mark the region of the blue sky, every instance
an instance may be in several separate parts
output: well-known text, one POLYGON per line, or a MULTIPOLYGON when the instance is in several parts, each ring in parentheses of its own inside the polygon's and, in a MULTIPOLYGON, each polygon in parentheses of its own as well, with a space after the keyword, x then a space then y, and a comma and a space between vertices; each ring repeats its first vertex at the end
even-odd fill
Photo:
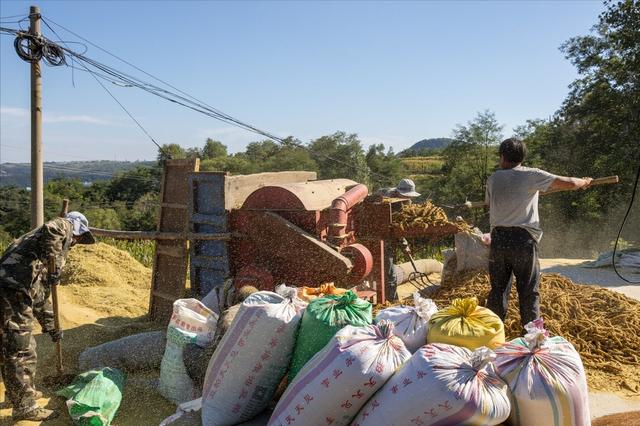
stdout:
MULTIPOLYGON (((509 135, 513 127, 533 118, 546 118, 558 109, 577 73, 557 48, 570 37, 587 34, 604 7, 600 1, 392 2, 325 2, 89 1, 43 1, 38 4, 43 15, 219 109, 256 126, 282 136, 292 135, 305 141, 340 130, 359 134, 365 145, 382 142, 398 151, 423 138, 450 136, 454 125, 472 120, 478 111, 493 110, 509 135)), ((91 77, 75 71, 73 87, 71 69, 44 67, 43 85, 45 161, 58 161, 86 159, 130 160, 155 158, 156 148, 91 77)), ((201 146, 208 136, 223 141, 232 152, 242 151, 248 143, 262 138, 174 105, 136 89, 110 86, 116 96, 160 143, 179 143, 184 146, 201 146)), ((12 37, 0 37, 0 162, 29 162, 29 66, 14 53, 12 37)), ((3 0, 0 4, 0 16, 27 15, 30 2, 3 0)), ((90 46, 86 55, 126 72, 135 73, 132 69, 90 46)), ((77 38, 54 27, 66 42, 77 38)), ((16 28, 13 18, 3 21, 2 26, 16 28)))

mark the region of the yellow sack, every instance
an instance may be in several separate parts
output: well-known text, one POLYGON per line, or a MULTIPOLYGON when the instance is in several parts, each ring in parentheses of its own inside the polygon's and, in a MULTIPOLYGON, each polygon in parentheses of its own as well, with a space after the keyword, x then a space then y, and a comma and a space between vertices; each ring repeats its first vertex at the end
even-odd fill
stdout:
POLYGON ((462 299, 454 299, 450 306, 435 313, 430 319, 427 343, 442 343, 465 347, 473 351, 481 346, 485 346, 494 349, 505 342, 504 325, 500 318, 488 308, 478 306, 478 301, 476 297, 462 299))
POLYGON ((340 295, 346 292, 348 290, 346 289, 334 287, 334 283, 326 283, 328 284, 323 284, 318 287, 307 287, 305 286, 298 290, 298 297, 304 301, 309 302, 320 297, 327 295, 340 295))

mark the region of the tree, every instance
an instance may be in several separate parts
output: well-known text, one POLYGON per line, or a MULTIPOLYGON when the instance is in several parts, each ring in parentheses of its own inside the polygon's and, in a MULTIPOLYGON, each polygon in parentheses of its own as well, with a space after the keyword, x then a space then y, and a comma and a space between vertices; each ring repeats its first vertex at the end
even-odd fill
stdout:
POLYGON ((159 170, 154 168, 144 167, 137 167, 137 168, 120 173, 113 178, 109 184, 105 192, 106 198, 110 201, 124 201, 128 203, 133 203, 145 194, 152 192, 158 193, 160 189, 159 178, 159 170))
POLYGON ((636 168, 628 165, 640 163, 640 64, 640 2, 632 0, 614 1, 605 1, 606 10, 601 14, 592 34, 571 38, 561 48, 565 55, 576 67, 580 77, 571 84, 571 90, 557 116, 557 126, 561 128, 552 143, 565 145, 563 154, 569 154, 569 158, 563 156, 557 159, 559 163, 569 162, 582 172, 595 175, 619 174, 623 184, 599 195, 607 197, 607 204, 615 203, 622 195, 630 191, 636 168))
POLYGON ((201 157, 203 160, 227 157, 227 147, 222 142, 207 138, 204 146, 201 152, 201 157))
POLYGON ((103 228, 104 229, 118 230, 122 229, 120 219, 115 209, 107 208, 91 208, 83 212, 84 213, 91 227, 103 228))
POLYGON ((15 186, 2 186, 0 189, 0 199, 2 202, 0 205, 0 229, 11 235, 12 237, 16 238, 30 229, 30 196, 29 191, 15 186))
POLYGON ((404 166, 400 159, 396 156, 391 147, 385 154, 385 146, 382 144, 374 144, 369 147, 365 158, 367 165, 371 171, 373 186, 372 190, 376 190, 385 187, 395 186, 403 178, 406 171, 404 166))
POLYGON ((161 148, 158 152, 157 161, 160 167, 162 167, 167 159, 180 159, 187 158, 187 154, 184 148, 183 148, 178 144, 173 143, 171 144, 163 144, 161 148))
POLYGON ((156 192, 150 192, 137 199, 132 208, 124 211, 120 214, 123 225, 127 230, 139 230, 148 231, 155 230, 157 225, 157 218, 159 194, 156 192))
POLYGON ((496 147, 503 137, 502 132, 503 126, 499 124, 493 112, 485 111, 477 114, 476 118, 465 125, 459 125, 453 130, 454 141, 444 150, 443 154, 445 161, 443 169, 447 177, 445 185, 438 193, 439 198, 457 202, 474 199, 484 199, 484 190, 488 176, 493 172, 497 164, 497 152, 496 147))
POLYGON ((347 134, 344 132, 337 132, 329 136, 323 136, 311 142, 310 146, 311 156, 318 166, 319 176, 320 179, 348 178, 360 183, 369 185, 371 173, 366 161, 366 159, 362 145, 356 134, 347 134))

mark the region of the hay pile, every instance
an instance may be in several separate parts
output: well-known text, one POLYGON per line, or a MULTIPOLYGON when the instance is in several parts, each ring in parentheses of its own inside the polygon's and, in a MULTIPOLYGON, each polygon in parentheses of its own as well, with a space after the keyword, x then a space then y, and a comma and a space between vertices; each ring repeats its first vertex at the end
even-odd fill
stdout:
POLYGON ((96 310, 112 316, 138 316, 146 314, 148 308, 149 292, 151 281, 151 270, 142 265, 128 253, 103 243, 99 243, 92 245, 77 245, 71 249, 61 277, 61 284, 71 290, 70 294, 79 305, 91 305, 96 310))
POLYGON ((463 221, 459 221, 451 222, 442 208, 435 205, 430 201, 420 204, 407 204, 403 205, 401 210, 393 213, 392 217, 393 227, 402 231, 408 228, 413 228, 426 229, 432 227, 436 227, 448 225, 454 225, 461 231, 467 231, 472 228, 463 221))
MULTIPOLYGON (((586 369, 590 387, 595 389, 621 391, 631 395, 640 395, 640 311, 640 302, 615 292, 596 286, 575 284, 568 279, 558 274, 542 274, 540 289, 542 315, 545 321, 545 326, 552 334, 564 337, 574 345, 580 354, 586 369)), ((430 296, 441 307, 447 306, 455 298, 476 296, 484 306, 490 287, 488 274, 482 273, 463 273, 446 280, 438 290, 430 296)), ((507 317, 505 323, 505 330, 508 340, 521 335, 522 328, 520 322, 517 294, 513 285, 507 317)))

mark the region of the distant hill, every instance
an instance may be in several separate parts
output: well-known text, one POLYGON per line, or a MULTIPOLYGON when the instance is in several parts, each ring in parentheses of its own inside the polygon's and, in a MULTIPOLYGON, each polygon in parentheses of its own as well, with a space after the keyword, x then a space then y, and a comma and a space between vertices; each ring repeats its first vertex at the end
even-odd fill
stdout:
MULTIPOLYGON (((119 172, 142 166, 148 167, 157 164, 153 161, 138 161, 134 162, 122 161, 83 161, 61 162, 44 162, 44 177, 45 183, 50 179, 62 176, 81 180, 83 182, 91 182, 109 179, 119 172)), ((19 187, 26 187, 30 186, 30 163, 2 163, 0 166, 0 186, 4 186, 15 185, 19 187)))
POLYGON ((403 151, 398 154, 404 157, 408 156, 429 155, 442 150, 443 149, 453 142, 453 139, 447 138, 433 138, 429 139, 424 139, 417 142, 410 147, 403 151))

